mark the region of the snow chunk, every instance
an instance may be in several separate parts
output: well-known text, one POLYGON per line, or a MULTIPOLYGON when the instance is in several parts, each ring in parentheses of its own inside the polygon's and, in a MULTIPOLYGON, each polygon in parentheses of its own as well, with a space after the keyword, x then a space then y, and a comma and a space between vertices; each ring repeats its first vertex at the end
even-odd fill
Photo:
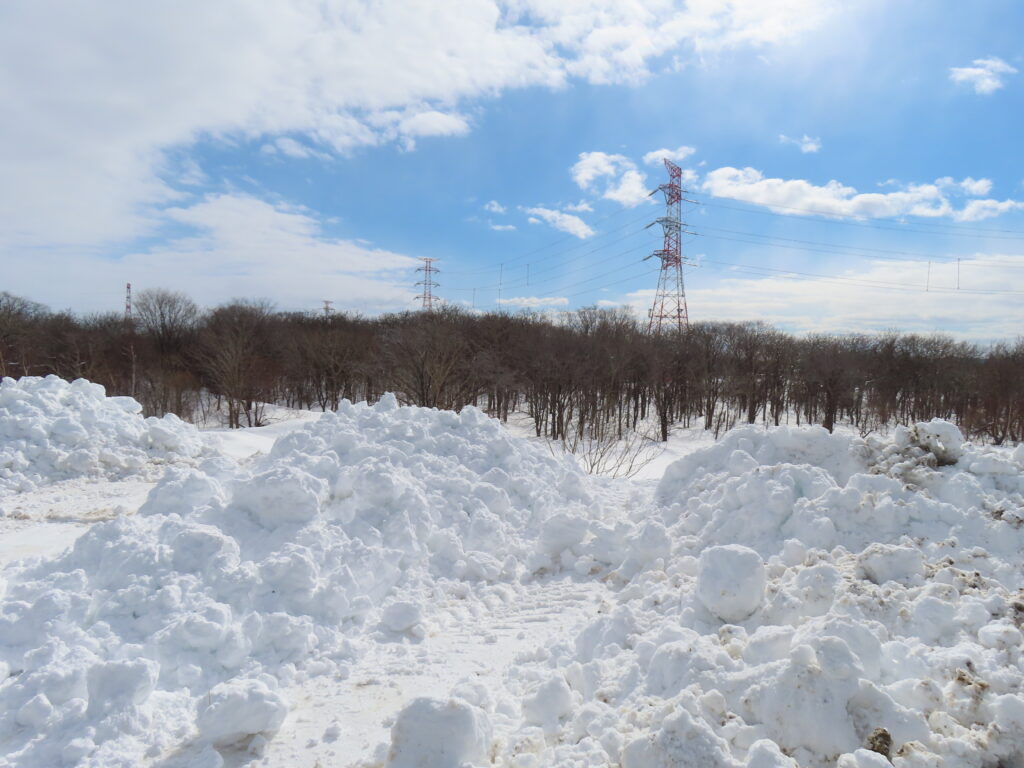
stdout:
POLYGON ((197 722, 200 738, 218 746, 235 744, 252 735, 277 732, 288 714, 288 707, 283 698, 263 681, 254 679, 235 679, 216 685, 209 693, 202 708, 198 713, 197 722))
POLYGON ((406 632, 422 622, 423 618, 422 609, 418 604, 406 601, 395 601, 386 606, 382 612, 381 617, 382 624, 391 631, 398 633, 406 632))
POLYGON ((746 768, 799 768, 798 763, 792 758, 787 756, 781 751, 776 743, 768 739, 761 739, 753 743, 748 751, 746 768))
POLYGON ((149 659, 139 659, 132 661, 114 661, 102 663, 92 666, 88 671, 87 679, 89 708, 89 714, 104 714, 140 705, 146 701, 156 686, 159 674, 159 664, 149 659))
POLYGON ((894 436, 897 445, 918 445, 926 449, 934 455, 939 466, 956 464, 963 454, 964 437, 956 425, 941 419, 935 418, 928 422, 920 422, 909 428, 898 428, 894 436))
POLYGON ((533 695, 525 699, 523 703, 523 712, 526 722, 539 725, 548 733, 553 733, 557 732, 560 720, 570 714, 573 709, 573 700, 572 693, 566 681, 562 675, 558 674, 540 686, 533 695))
POLYGON ((272 468, 240 483, 235 487, 234 504, 248 512, 265 527, 272 528, 282 524, 308 522, 316 516, 327 495, 327 490, 325 482, 296 467, 285 465, 272 468))
POLYGON ((923 554, 919 549, 905 546, 894 546, 882 544, 872 544, 858 556, 859 567, 867 578, 876 584, 881 584, 891 581, 908 584, 924 575, 925 571, 923 554))
POLYGON ((758 609, 763 601, 766 582, 766 572, 763 560, 753 549, 739 545, 723 545, 705 550, 701 555, 697 586, 697 595, 702 604, 714 615, 723 621, 733 623, 746 619, 758 609))
POLYGON ((715 734, 705 722, 696 719, 685 709, 680 709, 677 713, 665 720, 657 731, 651 735, 637 739, 627 745, 622 754, 622 768, 739 768, 740 764, 731 758, 727 742, 715 734))
POLYGON ((18 724, 42 731, 53 711, 52 705, 44 694, 37 694, 17 710, 15 719, 18 724))
POLYGON ((414 700, 399 713, 391 731, 391 744, 385 764, 386 768, 460 768, 470 762, 488 762, 491 743, 491 728, 487 715, 477 707, 455 698, 444 701, 423 697, 414 700))
POLYGON ((852 753, 844 754, 839 757, 837 763, 837 768, 891 768, 892 763, 879 753, 865 749, 858 749, 852 753))

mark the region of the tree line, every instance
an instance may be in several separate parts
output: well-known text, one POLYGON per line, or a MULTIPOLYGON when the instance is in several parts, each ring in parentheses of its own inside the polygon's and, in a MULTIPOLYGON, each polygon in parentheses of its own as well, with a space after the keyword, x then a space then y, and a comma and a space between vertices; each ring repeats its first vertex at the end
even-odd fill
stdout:
POLYGON ((110 393, 138 398, 148 416, 170 412, 199 421, 214 407, 234 427, 260 425, 265 403, 317 410, 335 410, 342 399, 374 401, 391 390, 409 404, 457 410, 471 403, 503 421, 516 411, 528 415, 537 435, 564 442, 618 439, 653 426, 653 437, 666 440, 673 425, 697 426, 718 434, 738 423, 851 425, 863 433, 940 416, 957 423, 967 436, 999 444, 1024 440, 1024 340, 980 346, 944 336, 897 333, 793 336, 764 323, 696 323, 687 332, 650 336, 634 316, 623 310, 587 308, 551 317, 530 314, 472 313, 451 308, 368 317, 344 314, 278 312, 267 302, 238 300, 204 311, 184 294, 152 289, 137 296, 131 322, 117 314, 76 315, 52 310, 21 297, 0 292, 0 376, 55 375, 70 379, 81 376, 104 385, 110 393))

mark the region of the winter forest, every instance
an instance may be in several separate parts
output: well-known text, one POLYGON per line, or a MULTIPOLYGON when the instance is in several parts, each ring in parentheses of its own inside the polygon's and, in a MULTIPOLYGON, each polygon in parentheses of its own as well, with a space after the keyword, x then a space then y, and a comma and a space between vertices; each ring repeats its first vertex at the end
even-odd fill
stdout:
POLYGON ((188 420, 202 420, 211 403, 225 412, 230 426, 261 426, 266 402, 299 409, 336 410, 341 399, 375 402, 384 392, 394 392, 407 404, 457 410, 470 403, 505 421, 515 410, 529 415, 537 435, 572 444, 579 440, 618 440, 639 429, 652 439, 666 440, 673 425, 695 426, 720 434, 740 423, 851 425, 862 434, 934 418, 952 421, 969 437, 997 445, 1024 440, 1024 339, 981 346, 944 336, 900 333, 792 336, 764 323, 696 323, 685 333, 652 335, 627 311, 587 308, 561 314, 472 314, 454 309, 365 317, 336 313, 280 313, 269 302, 237 301, 204 311, 184 294, 152 289, 138 295, 130 322, 118 314, 79 316, 51 311, 27 299, 0 294, 0 375, 11 376, 56 374, 68 379, 83 377, 141 401, 146 415, 177 414, 188 420))

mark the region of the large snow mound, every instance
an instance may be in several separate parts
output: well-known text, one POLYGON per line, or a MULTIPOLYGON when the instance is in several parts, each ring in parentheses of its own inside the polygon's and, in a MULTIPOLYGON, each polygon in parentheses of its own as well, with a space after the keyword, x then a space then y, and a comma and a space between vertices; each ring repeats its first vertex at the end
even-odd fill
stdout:
POLYGON ((153 461, 170 462, 194 458, 202 454, 203 446, 198 430, 171 414, 159 418, 142 418, 142 406, 131 397, 107 397, 102 386, 83 379, 68 382, 56 376, 4 378, 0 382, 0 495, 34 490, 57 481, 84 476, 119 477, 139 472, 153 461))
POLYGON ((657 489, 655 507, 636 511, 628 526, 593 528, 577 548, 581 553, 620 551, 618 604, 610 605, 571 641, 538 650, 536 661, 510 670, 506 686, 522 715, 508 717, 516 705, 498 697, 489 717, 497 730, 506 732, 498 763, 527 768, 555 765, 620 765, 624 768, 854 768, 893 765, 899 768, 1021 768, 1024 764, 1024 451, 969 445, 951 423, 935 421, 904 428, 885 440, 831 434, 819 428, 736 428, 715 445, 687 456, 668 468, 657 489), (532 714, 533 703, 551 688, 566 688, 557 720, 544 726, 532 714))
MULTIPOLYGON (((190 743, 215 763, 211 748, 261 739, 281 726, 289 710, 281 688, 308 675, 344 674, 364 642, 414 642, 423 632, 422 598, 450 586, 454 597, 464 599, 496 582, 514 582, 530 575, 527 561, 552 570, 559 566, 546 554, 551 520, 577 519, 593 507, 585 476, 571 460, 553 458, 545 447, 510 437, 500 425, 472 407, 456 413, 400 407, 391 395, 373 406, 349 404, 277 442, 270 455, 249 470, 222 459, 210 459, 193 469, 171 468, 136 515, 93 526, 63 557, 10 570, 0 614, 0 763, 24 766, 134 766, 190 743)), ((467 713, 452 707, 433 711, 439 723, 462 723, 467 713)), ((405 719, 395 726, 410 745, 424 737, 405 719)), ((442 752, 471 757, 475 748, 438 746, 442 752)), ((394 765, 408 765, 409 746, 395 754, 394 765)))

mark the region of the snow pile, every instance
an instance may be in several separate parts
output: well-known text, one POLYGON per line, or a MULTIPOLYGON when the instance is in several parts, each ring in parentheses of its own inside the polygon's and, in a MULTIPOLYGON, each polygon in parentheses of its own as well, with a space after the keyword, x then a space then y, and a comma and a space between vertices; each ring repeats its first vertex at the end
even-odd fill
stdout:
POLYGON ((118 477, 139 472, 155 460, 166 462, 195 458, 202 453, 202 441, 196 429, 170 413, 161 419, 141 417, 141 405, 131 397, 106 397, 103 386, 79 379, 69 383, 52 375, 44 377, 3 378, 0 382, 0 495, 33 490, 57 481, 80 476, 118 477))
MULTIPOLYGON (((349 404, 277 442, 270 455, 247 471, 224 459, 208 459, 195 469, 172 468, 136 515, 94 526, 62 557, 8 571, 0 618, 0 760, 23 766, 134 766, 192 743, 196 765, 220 765, 215 747, 237 744, 257 752, 285 719, 288 707, 280 688, 309 675, 343 675, 364 642, 416 642, 425 632, 424 597, 451 592, 453 599, 467 600, 490 584, 516 581, 529 575, 525 565, 558 530, 560 513, 577 520, 592 503, 584 476, 572 461, 553 459, 544 447, 510 438, 499 425, 471 407, 458 414, 400 407, 389 395, 373 407, 349 404)), ((486 730, 486 717, 461 705, 421 706, 431 726, 424 732, 413 717, 395 724, 400 743, 391 759, 393 766, 416 765, 406 744, 429 744, 440 766, 478 759, 486 730), (472 738, 438 740, 449 730, 461 731, 472 722, 472 738)), ((78 383, 64 387, 102 400, 96 391, 78 383)), ((546 554, 537 561, 555 567, 546 554)))
POLYGON ((624 768, 875 768, 1019 768, 1024 765, 1024 447, 1013 450, 966 445, 954 426, 936 421, 897 431, 888 442, 833 434, 817 428, 736 428, 715 445, 672 464, 656 490, 657 506, 635 512, 630 523, 610 527, 595 524, 573 549, 580 563, 619 556, 617 600, 571 641, 543 648, 508 674, 508 698, 498 697, 488 714, 501 740, 498 764, 527 768, 555 765, 620 765, 624 768))

